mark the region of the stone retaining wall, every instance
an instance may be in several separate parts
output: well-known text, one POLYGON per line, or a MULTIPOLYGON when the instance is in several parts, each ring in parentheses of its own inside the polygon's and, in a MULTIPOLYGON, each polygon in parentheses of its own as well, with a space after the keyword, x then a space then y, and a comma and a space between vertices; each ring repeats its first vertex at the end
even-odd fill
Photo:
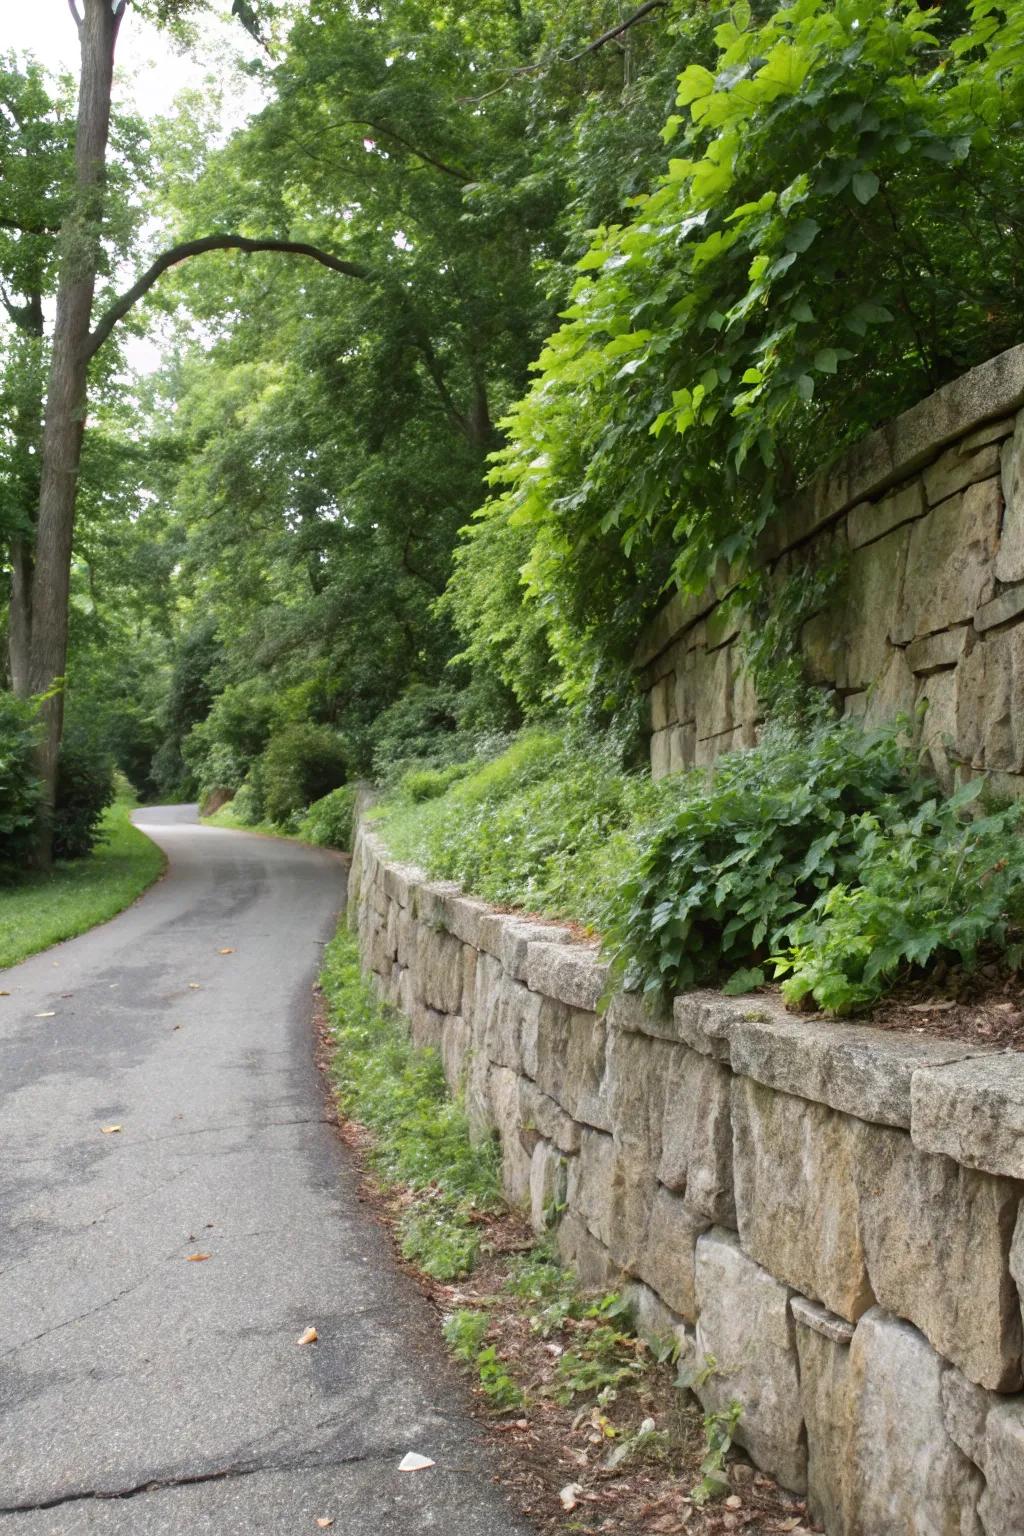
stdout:
MULTIPOLYGON (((810 484, 767 531, 757 558, 773 588, 804 568, 841 556, 846 572, 836 597, 804 626, 800 642, 811 678, 838 691, 846 711, 879 723, 928 702, 922 730, 926 749, 941 780, 948 788, 958 767, 997 776, 1002 788, 1024 792, 1024 411, 1024 345, 1001 355, 957 380, 863 441, 810 484)), ((645 634, 636 658, 651 699, 651 763, 655 777, 711 760, 722 751, 755 743, 760 716, 754 691, 742 665, 739 625, 724 602, 732 588, 727 570, 699 597, 675 597, 645 634)))
POLYGON ((791 1489, 808 1492, 812 1512, 832 1536, 1011 1536, 1024 1531, 1024 1415, 1021 1295, 1024 1279, 1024 1057, 788 1014, 773 1005, 695 991, 658 1016, 622 994, 603 1007, 607 969, 565 929, 503 914, 388 858, 370 822, 358 831, 350 880, 349 916, 381 995, 407 1014, 416 1042, 439 1048, 451 1089, 463 1093, 476 1135, 499 1135, 507 1195, 528 1205, 538 1232, 554 1220, 560 1249, 588 1285, 625 1285, 646 1332, 676 1334, 686 1355, 718 1364, 697 1392, 705 1406, 743 1405, 738 1435, 755 1462, 791 1489))

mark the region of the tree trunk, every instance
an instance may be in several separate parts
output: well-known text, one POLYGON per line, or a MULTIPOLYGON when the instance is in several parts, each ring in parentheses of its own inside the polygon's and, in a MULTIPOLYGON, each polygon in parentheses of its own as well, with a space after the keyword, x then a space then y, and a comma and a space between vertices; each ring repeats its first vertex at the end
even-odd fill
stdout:
MULTIPOLYGON (((75 152, 76 200, 60 234, 60 273, 42 445, 41 479, 32 598, 29 691, 48 696, 43 706, 44 736, 38 759, 46 806, 52 808, 55 800, 58 756, 63 718, 62 682, 66 665, 71 555, 80 454, 85 424, 89 334, 99 254, 115 45, 125 0, 114 11, 109 0, 84 0, 84 14, 79 23, 81 66, 75 152)), ((49 863, 52 839, 47 829, 38 852, 40 863, 49 863)))
POLYGON ((11 540, 10 553, 12 572, 8 630, 8 664, 11 690, 17 697, 26 698, 31 695, 31 627, 33 560, 31 542, 23 536, 11 540))

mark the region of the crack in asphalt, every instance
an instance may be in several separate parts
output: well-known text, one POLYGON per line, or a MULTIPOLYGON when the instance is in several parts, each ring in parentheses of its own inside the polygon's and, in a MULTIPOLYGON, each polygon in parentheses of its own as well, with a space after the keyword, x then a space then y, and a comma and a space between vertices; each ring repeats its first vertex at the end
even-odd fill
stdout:
MULTIPOLYGON (((313 1459, 304 1458, 276 1461, 245 1461, 209 1469, 158 1476, 118 1488, 81 1488, 35 1500, 0 1506, 0 1516, 43 1511, 78 1502, 97 1501, 125 1501, 150 1493, 248 1477, 260 1474, 307 1473, 354 1465, 389 1461, 405 1454, 408 1446, 389 1446, 344 1456, 332 1455, 313 1459)), ((465 1475, 473 1475, 473 1468, 451 1466, 444 1470, 465 1475)))
MULTIPOLYGON (((119 1143, 118 1155, 168 1141, 236 1131, 260 1132, 272 1128, 286 1128, 310 1125, 336 1125, 336 1119, 329 1116, 281 1120, 259 1120, 231 1123, 221 1126, 212 1126, 172 1132, 159 1136, 134 1139, 129 1137, 119 1143)), ((63 1152, 76 1150, 83 1145, 79 1141, 54 1148, 50 1153, 11 1160, 9 1166, 15 1168, 25 1167, 42 1162, 51 1162, 63 1152)))

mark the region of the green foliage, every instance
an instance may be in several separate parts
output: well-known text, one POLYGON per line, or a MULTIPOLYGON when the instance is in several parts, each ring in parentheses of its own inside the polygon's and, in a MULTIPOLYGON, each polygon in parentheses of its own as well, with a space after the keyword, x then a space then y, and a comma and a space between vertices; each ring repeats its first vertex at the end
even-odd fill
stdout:
MULTIPOLYGON (((598 229, 568 308, 539 359, 537 381, 505 421, 510 436, 491 478, 500 491, 484 513, 515 543, 529 597, 562 674, 558 692, 576 702, 594 688, 594 679, 626 667, 639 620, 671 581, 702 590, 719 560, 741 562, 794 484, 846 444, 964 370, 1017 341, 1024 294, 1021 113, 1024 100, 1024 21, 987 1, 926 11, 913 0, 799 0, 787 5, 735 7, 707 37, 707 13, 695 7, 678 24, 691 53, 664 136, 674 152, 658 185, 634 200, 631 218, 598 229)), ((486 646, 484 572, 469 553, 460 558, 453 601, 473 628, 469 646, 486 646)), ((482 553, 494 538, 476 534, 482 553)))
POLYGON ((341 1109, 374 1132, 373 1164, 384 1184, 415 1196, 405 1210, 400 1226, 403 1253, 427 1273, 446 1282, 471 1270, 480 1241, 478 1214, 496 1207, 500 1200, 499 1161, 495 1143, 471 1144, 464 1110, 449 1098, 437 1052, 416 1049, 409 1039, 407 1022, 375 999, 360 973, 357 947, 353 936, 341 930, 326 950, 322 983, 329 1007, 331 1033, 335 1048, 333 1076, 341 1109))
POLYGON ((108 920, 132 903, 161 874, 165 861, 160 849, 129 823, 130 799, 121 797, 105 812, 97 845, 89 857, 55 865, 52 871, 23 874, 20 880, 0 886, 0 969, 16 964, 40 950, 84 932, 108 920))
POLYGON ((352 786, 345 785, 328 793, 312 804, 299 824, 298 835, 305 840, 314 844, 348 851, 352 848, 355 801, 356 791, 352 786))
POLYGON ((38 723, 35 706, 17 699, 10 693, 0 691, 0 874, 7 875, 24 870, 29 857, 38 823, 40 795, 40 784, 35 771, 34 756, 38 732, 38 723))
POLYGON ((776 961, 776 975, 787 975, 782 992, 793 1003, 810 996, 824 1009, 842 1014, 874 1002, 899 975, 943 963, 973 971, 983 950, 1019 970, 1024 955, 1024 806, 1014 805, 1002 811, 974 816, 968 814, 982 787, 978 779, 945 802, 932 797, 903 817, 865 813, 856 821, 857 883, 840 882, 830 887, 789 927, 790 947, 776 961))
POLYGON ((605 743, 586 737, 536 730, 523 733, 505 752, 453 782, 443 795, 423 801, 403 798, 402 787, 381 806, 384 834, 395 853, 492 901, 588 922, 595 921, 603 907, 611 879, 631 857, 630 827, 662 799, 663 791, 651 784, 648 776, 624 772, 605 743))
POLYGON ((908 812, 923 797, 923 784, 893 732, 864 733, 856 723, 818 726, 807 733, 786 726, 769 729, 758 748, 719 757, 712 776, 699 771, 675 779, 675 802, 647 837, 637 859, 607 905, 605 929, 625 985, 668 994, 736 974, 737 991, 763 981, 757 962, 778 948, 791 923, 835 883, 857 881, 862 815, 892 817, 908 812))
POLYGON ((490 1326, 490 1319, 486 1310, 457 1309, 446 1319, 443 1328, 443 1335, 455 1358, 475 1370, 480 1387, 491 1405, 499 1412, 519 1408, 524 1402, 523 1394, 513 1381, 498 1355, 494 1346, 486 1342, 490 1326))
POLYGON ((55 812, 53 819, 53 857, 62 860, 83 858, 91 853, 96 843, 104 812, 115 798, 114 766, 104 745, 90 732, 72 722, 65 729, 59 754, 55 812))
POLYGON ((691 1498, 697 1507, 726 1496, 731 1488, 725 1469, 727 1455, 732 1445, 736 1429, 742 1417, 742 1405, 734 1400, 727 1409, 706 1412, 703 1421, 706 1449, 700 1468, 702 1476, 691 1492, 691 1498))
POLYGON ((343 784, 347 775, 347 762, 343 745, 336 732, 327 727, 306 723, 288 726, 272 737, 261 760, 263 800, 266 816, 275 823, 284 824, 330 792, 343 784))

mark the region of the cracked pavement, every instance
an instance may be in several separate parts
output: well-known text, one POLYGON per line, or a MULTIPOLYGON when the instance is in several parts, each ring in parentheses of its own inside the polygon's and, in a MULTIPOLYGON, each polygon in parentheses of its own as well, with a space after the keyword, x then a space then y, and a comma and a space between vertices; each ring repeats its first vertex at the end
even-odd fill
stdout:
POLYGON ((317 1518, 332 1518, 334 1536, 406 1536, 436 1530, 455 1536, 527 1536, 491 1480, 495 1469, 467 1411, 464 1387, 442 1350, 433 1312, 394 1261, 385 1235, 358 1200, 358 1176, 331 1124, 312 1056, 311 987, 344 896, 344 864, 332 853, 196 824, 194 808, 141 810, 135 818, 170 856, 169 874, 135 906, 109 924, 0 975, 0 1096, 0 1533, 4 1536, 203 1532, 226 1536, 317 1531, 317 1518), (432 1470, 402 1475, 397 1464, 410 1449, 436 1460, 432 1470), (300 1348, 295 1340, 312 1323, 320 1341, 300 1348))

